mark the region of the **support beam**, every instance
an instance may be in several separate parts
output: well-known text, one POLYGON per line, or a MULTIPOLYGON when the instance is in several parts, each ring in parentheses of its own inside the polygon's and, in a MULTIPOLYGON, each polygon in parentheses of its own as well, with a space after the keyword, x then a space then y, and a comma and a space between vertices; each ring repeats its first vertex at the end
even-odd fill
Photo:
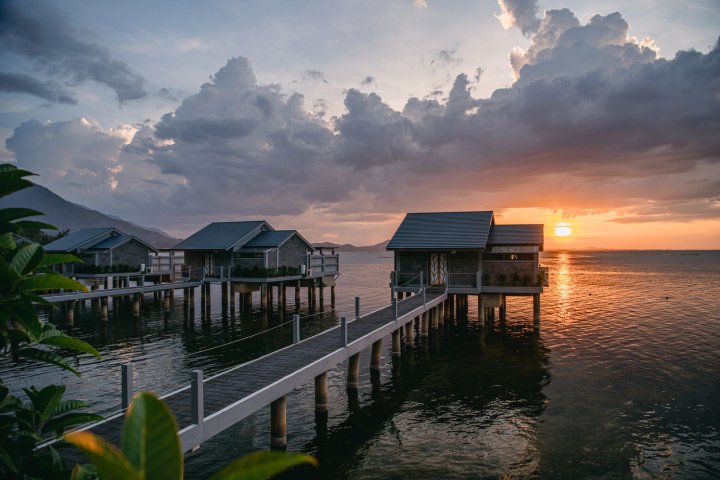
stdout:
POLYGON ((276 450, 284 450, 287 445, 286 420, 286 397, 284 396, 271 403, 271 449, 276 450))
POLYGON ((135 317, 139 317, 140 315, 140 304, 139 293, 138 295, 137 293, 133 295, 133 305, 132 310, 134 318, 135 317))
POLYGON ((359 352, 349 357, 348 362, 347 378, 346 387, 348 391, 357 390, 358 386, 359 378, 359 366, 360 356, 359 352))
POLYGON ((74 325, 75 302, 76 301, 71 301, 66 303, 66 319, 68 324, 70 325, 74 325))
POLYGON ((431 320, 431 328, 434 332, 438 330, 438 326, 439 320, 438 321, 439 313, 439 308, 437 307, 433 307, 429 312, 431 320))
POLYGON ((102 321, 107 321, 109 317, 108 310, 108 299, 109 298, 105 297, 101 299, 101 313, 100 317, 102 321))
POLYGON ((424 337, 428 336, 429 324, 429 311, 426 311, 422 313, 420 325, 420 337, 424 337))
POLYGON ((392 353, 393 357, 401 357, 401 340, 400 331, 401 330, 397 329, 392 332, 392 353))
POLYGON ((408 345, 412 345, 414 341, 414 328, 413 321, 411 321, 405 324, 405 344, 408 345))
POLYGON ((370 369, 372 370, 379 371, 380 369, 381 359, 382 339, 379 339, 372 344, 370 369))
POLYGON ((332 285, 330 288, 331 300, 331 307, 335 307, 335 285, 332 285))
POLYGON ((541 294, 537 293, 533 295, 533 324, 535 328, 540 328, 541 313, 540 300, 540 295, 541 294))
POLYGON ((315 377, 314 381, 315 385, 315 413, 326 413, 328 410, 328 394, 327 373, 325 372, 315 377))

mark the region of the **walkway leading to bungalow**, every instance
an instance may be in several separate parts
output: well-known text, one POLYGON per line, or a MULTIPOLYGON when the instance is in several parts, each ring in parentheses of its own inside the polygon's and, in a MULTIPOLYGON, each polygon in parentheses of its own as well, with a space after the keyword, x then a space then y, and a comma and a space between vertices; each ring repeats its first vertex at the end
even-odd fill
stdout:
MULTIPOLYGON (((357 372, 360 351, 372 345, 374 359, 379 363, 380 341, 392 334, 393 355, 400 355, 400 328, 422 315, 426 332, 429 313, 442 306, 447 298, 447 292, 427 290, 351 321, 341 320, 341 325, 303 340, 299 340, 299 322, 294 327, 293 344, 252 361, 237 366, 204 380, 200 371, 192 371, 192 384, 162 397, 177 418, 183 451, 186 452, 264 407, 272 403, 273 443, 280 432, 284 438, 285 420, 285 395, 298 388, 315 380, 317 409, 319 398, 328 398, 325 372, 348 359, 349 383, 353 369, 357 372), (282 426, 275 423, 281 416, 282 426)), ((119 446, 123 422, 123 414, 118 414, 101 422, 85 427, 119 446)), ((125 404, 131 395, 132 378, 131 373, 125 377, 125 404)))

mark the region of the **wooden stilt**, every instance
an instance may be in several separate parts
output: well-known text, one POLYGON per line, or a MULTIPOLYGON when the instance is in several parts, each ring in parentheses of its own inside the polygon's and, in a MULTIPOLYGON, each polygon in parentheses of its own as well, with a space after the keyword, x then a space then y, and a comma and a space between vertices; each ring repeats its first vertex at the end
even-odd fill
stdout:
POLYGON ((372 344, 370 370, 380 370, 381 359, 382 339, 379 339, 372 344))
POLYGON ((400 330, 398 329, 392 332, 392 353, 393 357, 401 357, 401 341, 400 330))
POLYGON ((360 355, 361 354, 357 353, 349 357, 348 361, 347 380, 346 386, 348 390, 355 390, 358 388, 359 370, 359 365, 360 355))
POLYGON ((282 450, 286 448, 287 444, 286 421, 286 397, 284 396, 271 403, 271 449, 278 449, 282 450))
POLYGON ((315 412, 328 412, 328 396, 327 373, 323 373, 315 377, 315 412))

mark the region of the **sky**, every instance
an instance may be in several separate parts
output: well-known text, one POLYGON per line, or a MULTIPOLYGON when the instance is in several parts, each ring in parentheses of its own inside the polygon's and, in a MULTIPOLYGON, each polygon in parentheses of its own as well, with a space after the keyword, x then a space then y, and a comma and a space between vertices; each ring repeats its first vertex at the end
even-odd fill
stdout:
POLYGON ((597 1, 564 0, 436 1, 143 1, 0 1, 0 159, 37 173, 36 181, 73 202, 184 238, 212 221, 266 219, 277 228, 294 228, 314 242, 374 244, 390 238, 406 212, 494 210, 497 223, 545 223, 546 248, 720 248, 720 1, 597 1), (557 226, 570 226, 570 236, 555 236, 557 226))

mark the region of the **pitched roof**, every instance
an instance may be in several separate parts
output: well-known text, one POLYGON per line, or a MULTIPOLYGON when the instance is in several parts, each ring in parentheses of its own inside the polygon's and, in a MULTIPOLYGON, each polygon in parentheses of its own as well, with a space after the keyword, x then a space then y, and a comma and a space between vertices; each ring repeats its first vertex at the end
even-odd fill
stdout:
POLYGON ((259 234, 243 245, 243 247, 253 248, 262 247, 278 247, 298 232, 294 230, 281 230, 279 231, 266 231, 259 234))
POLYGON ((78 230, 47 244, 43 247, 45 251, 56 252, 69 252, 73 251, 96 238, 115 230, 113 227, 99 227, 95 228, 87 228, 78 230))
POLYGON ((411 250, 449 250, 478 249, 486 247, 490 228, 493 223, 493 211, 478 211, 476 212, 445 212, 423 213, 408 213, 387 245, 388 250, 406 249, 411 250))
POLYGON ((510 225, 495 225, 491 228, 488 240, 488 245, 537 245, 542 246, 544 242, 544 224, 512 224, 510 225))
POLYGON ((226 250, 232 247, 256 229, 265 225, 271 230, 273 229, 264 221, 260 220, 258 221, 220 222, 215 222, 210 224, 174 246, 172 250, 226 250))
POLYGON ((128 241, 134 237, 124 234, 111 236, 87 247, 88 250, 106 250, 111 249, 128 241))

